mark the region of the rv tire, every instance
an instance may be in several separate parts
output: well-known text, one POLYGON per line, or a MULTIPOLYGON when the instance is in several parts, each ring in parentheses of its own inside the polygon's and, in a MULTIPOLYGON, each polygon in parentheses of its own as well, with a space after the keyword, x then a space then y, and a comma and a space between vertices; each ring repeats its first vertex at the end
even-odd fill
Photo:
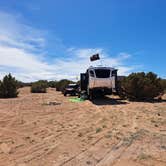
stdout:
POLYGON ((94 94, 92 90, 90 90, 89 93, 89 100, 91 100, 91 102, 94 98, 94 94))

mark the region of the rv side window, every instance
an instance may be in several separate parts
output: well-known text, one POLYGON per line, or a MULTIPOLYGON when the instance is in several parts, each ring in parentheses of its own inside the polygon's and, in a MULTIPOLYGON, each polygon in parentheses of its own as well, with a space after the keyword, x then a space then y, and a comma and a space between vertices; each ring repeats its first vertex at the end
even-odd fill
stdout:
POLYGON ((94 73, 91 69, 90 71, 90 76, 93 77, 94 77, 94 73))
POLYGON ((112 72, 112 76, 116 76, 117 74, 117 70, 113 70, 112 72))

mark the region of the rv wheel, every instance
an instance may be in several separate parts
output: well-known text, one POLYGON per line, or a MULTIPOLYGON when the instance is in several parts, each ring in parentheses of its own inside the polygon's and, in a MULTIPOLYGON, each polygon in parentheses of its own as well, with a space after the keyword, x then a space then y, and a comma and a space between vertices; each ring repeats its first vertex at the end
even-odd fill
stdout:
POLYGON ((68 94, 64 93, 64 97, 65 96, 68 94))
POLYGON ((89 91, 89 100, 91 100, 92 101, 94 97, 93 91, 89 91))

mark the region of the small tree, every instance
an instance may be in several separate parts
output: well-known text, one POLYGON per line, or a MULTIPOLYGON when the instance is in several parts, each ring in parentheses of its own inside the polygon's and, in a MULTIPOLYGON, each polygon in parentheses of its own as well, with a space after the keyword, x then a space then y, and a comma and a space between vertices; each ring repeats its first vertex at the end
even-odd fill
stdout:
POLYGON ((32 83, 31 90, 32 93, 46 93, 46 89, 48 86, 46 81, 43 81, 42 80, 32 83))
POLYGON ((17 81, 11 74, 9 74, 5 76, 1 82, 0 80, 0 98, 12 98, 17 97, 18 93, 17 88, 18 88, 17 81))
POLYGON ((75 83, 74 82, 66 79, 63 79, 59 81, 56 83, 56 90, 59 91, 63 91, 66 86, 71 83, 75 83))
POLYGON ((49 81, 48 84, 49 87, 54 88, 56 87, 57 81, 49 81))
POLYGON ((166 93, 166 79, 161 79, 161 83, 162 87, 165 91, 166 93))
POLYGON ((133 73, 126 77, 121 81, 120 82, 119 90, 120 96, 125 97, 131 100, 152 100, 153 98, 158 96, 163 93, 164 90, 161 84, 161 79, 157 77, 157 75, 151 72, 150 72, 146 74, 143 72, 139 72, 141 73, 133 73))

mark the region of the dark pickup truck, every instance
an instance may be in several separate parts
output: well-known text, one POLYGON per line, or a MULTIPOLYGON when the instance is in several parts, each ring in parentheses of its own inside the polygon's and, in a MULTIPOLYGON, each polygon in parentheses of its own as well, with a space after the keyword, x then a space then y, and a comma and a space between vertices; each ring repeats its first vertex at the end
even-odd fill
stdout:
POLYGON ((67 84, 69 85, 65 88, 63 92, 64 96, 68 95, 66 94, 73 95, 77 95, 79 91, 79 85, 75 84, 67 84))

